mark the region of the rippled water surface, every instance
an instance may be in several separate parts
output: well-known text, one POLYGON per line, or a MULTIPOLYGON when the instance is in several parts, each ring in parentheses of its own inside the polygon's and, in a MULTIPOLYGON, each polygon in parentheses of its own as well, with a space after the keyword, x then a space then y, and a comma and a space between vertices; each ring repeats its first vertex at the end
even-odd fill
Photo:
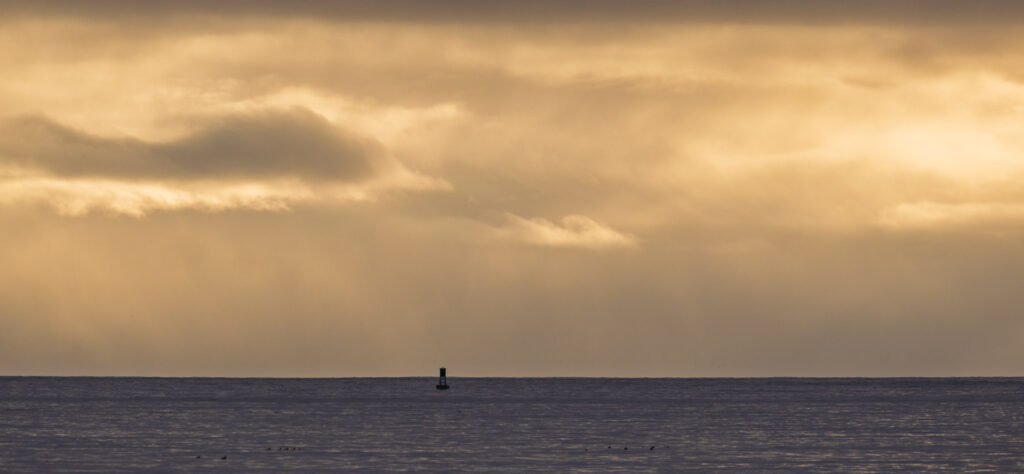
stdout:
POLYGON ((867 471, 975 470, 1024 471, 1024 379, 586 379, 450 378, 451 391, 437 392, 434 378, 309 379, 100 378, 0 377, 0 471, 211 471, 456 470, 727 471, 762 470, 867 471))

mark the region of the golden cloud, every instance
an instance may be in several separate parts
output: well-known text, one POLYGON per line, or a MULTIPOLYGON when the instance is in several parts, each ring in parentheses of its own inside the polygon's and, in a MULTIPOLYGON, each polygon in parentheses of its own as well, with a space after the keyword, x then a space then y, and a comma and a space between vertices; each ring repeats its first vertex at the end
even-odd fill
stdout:
POLYGON ((569 215, 562 218, 559 224, 540 218, 527 219, 509 214, 509 227, 502 229, 501 233, 511 238, 542 246, 563 247, 578 247, 596 249, 604 248, 627 247, 635 245, 636 241, 635 237, 630 235, 621 233, 588 217, 580 215, 569 215))

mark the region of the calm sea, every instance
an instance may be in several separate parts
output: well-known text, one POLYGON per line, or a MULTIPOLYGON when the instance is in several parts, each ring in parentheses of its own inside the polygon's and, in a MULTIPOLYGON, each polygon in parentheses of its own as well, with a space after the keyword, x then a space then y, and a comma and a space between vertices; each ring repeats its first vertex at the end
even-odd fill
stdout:
POLYGON ((275 379, 0 377, 0 472, 219 471, 560 471, 871 471, 1024 471, 1024 378, 911 379, 727 379, 450 378, 451 391, 436 391, 434 378, 275 379))

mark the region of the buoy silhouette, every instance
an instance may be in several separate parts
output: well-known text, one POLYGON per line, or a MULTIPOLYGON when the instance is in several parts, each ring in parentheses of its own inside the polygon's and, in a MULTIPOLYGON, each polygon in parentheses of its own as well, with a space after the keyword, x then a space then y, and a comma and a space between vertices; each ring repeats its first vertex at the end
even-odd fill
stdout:
POLYGON ((441 390, 445 390, 450 389, 446 382, 446 368, 441 366, 440 371, 440 376, 439 383, 436 387, 436 389, 441 390))

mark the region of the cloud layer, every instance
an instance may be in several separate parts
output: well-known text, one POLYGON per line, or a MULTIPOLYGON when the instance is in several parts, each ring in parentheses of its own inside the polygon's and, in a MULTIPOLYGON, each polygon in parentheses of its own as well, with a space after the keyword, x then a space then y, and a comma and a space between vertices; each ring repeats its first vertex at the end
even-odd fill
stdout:
POLYGON ((411 375, 446 365, 472 375, 722 376, 765 375, 1013 375, 1023 371, 1017 283, 1024 277, 1024 136, 1019 125, 1023 102, 1021 7, 1005 2, 634 2, 516 2, 481 10, 466 2, 299 2, 203 2, 150 5, 112 1, 4 3, 0 30, 0 260, 0 372, 19 374, 288 375, 411 375))
POLYGON ((371 198, 377 193, 390 190, 444 190, 445 182, 414 174, 390 157, 378 142, 345 132, 322 117, 301 108, 217 117, 189 135, 169 142, 149 142, 132 138, 104 138, 73 130, 45 119, 35 117, 10 119, 0 127, 0 165, 8 168, 7 177, 0 177, 0 204, 47 202, 65 215, 83 215, 96 210, 139 216, 153 210, 193 209, 219 211, 240 208, 274 211, 285 210, 292 204, 371 198))

